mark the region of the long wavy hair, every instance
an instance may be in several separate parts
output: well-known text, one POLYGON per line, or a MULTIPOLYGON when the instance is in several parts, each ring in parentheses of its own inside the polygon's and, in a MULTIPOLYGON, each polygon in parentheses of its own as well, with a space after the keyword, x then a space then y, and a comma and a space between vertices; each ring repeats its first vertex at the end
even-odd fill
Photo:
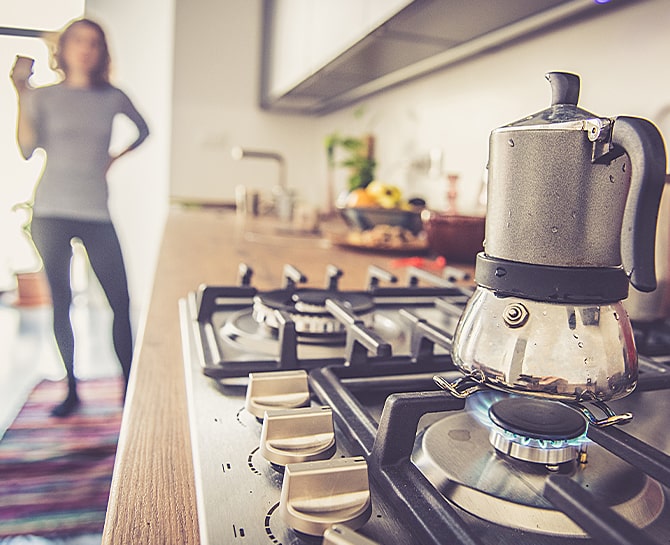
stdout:
POLYGON ((53 68, 61 73, 66 77, 68 73, 68 67, 63 54, 64 49, 71 34, 73 29, 80 26, 86 26, 95 30, 98 35, 100 44, 100 54, 97 66, 94 67, 90 75, 91 81, 91 85, 97 87, 106 85, 110 83, 110 71, 111 59, 106 38, 105 33, 101 26, 93 20, 85 18, 81 18, 70 23, 63 29, 59 35, 53 56, 53 68))

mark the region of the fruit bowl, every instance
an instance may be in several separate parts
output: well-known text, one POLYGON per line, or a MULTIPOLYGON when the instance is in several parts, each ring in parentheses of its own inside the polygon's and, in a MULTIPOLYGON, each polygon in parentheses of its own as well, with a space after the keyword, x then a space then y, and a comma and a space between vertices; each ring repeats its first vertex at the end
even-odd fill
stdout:
POLYGON ((414 235, 418 235, 423 229, 420 211, 397 208, 369 207, 339 207, 340 213, 347 225, 352 229, 363 231, 372 229, 379 225, 387 225, 401 227, 408 230, 414 235))
POLYGON ((421 216, 429 247, 434 254, 441 255, 449 261, 461 263, 474 264, 477 253, 483 250, 483 243, 485 235, 485 217, 460 215, 434 211, 426 209, 422 212, 421 216))

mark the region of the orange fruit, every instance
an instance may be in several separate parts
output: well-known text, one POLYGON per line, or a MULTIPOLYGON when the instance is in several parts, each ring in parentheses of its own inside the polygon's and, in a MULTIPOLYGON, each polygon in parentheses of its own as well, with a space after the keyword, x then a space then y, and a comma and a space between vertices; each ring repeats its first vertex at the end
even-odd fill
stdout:
POLYGON ((346 207, 371 207, 378 206, 378 204, 374 196, 373 196, 364 188, 358 188, 353 190, 347 195, 346 202, 346 207))

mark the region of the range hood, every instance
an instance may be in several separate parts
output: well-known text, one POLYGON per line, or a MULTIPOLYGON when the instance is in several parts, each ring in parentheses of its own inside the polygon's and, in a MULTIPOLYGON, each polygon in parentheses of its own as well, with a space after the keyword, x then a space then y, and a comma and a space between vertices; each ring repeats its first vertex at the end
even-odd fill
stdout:
POLYGON ((414 0, 331 60, 288 88, 271 91, 268 82, 270 50, 273 37, 273 16, 276 0, 265 0, 264 5, 264 32, 260 106, 265 109, 315 115, 327 114, 383 90, 431 73, 455 63, 504 45, 542 30, 604 13, 631 0, 497 0, 414 0))

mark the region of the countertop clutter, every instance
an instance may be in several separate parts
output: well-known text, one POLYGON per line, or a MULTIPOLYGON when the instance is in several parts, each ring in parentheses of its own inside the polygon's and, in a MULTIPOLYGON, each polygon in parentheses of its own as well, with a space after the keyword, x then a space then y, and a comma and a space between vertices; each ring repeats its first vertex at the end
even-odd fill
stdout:
POLYGON ((235 213, 200 208, 172 207, 166 224, 151 299, 138 339, 122 425, 103 538, 103 544, 156 544, 177 543, 185 545, 200 543, 197 518, 191 445, 188 422, 184 367, 180 331, 178 301, 201 284, 236 285, 239 264, 244 262, 253 268, 253 284, 260 289, 271 289, 280 284, 283 264, 294 265, 309 278, 308 285, 324 286, 326 266, 332 263, 345 271, 339 285, 344 289, 358 289, 365 286, 368 266, 373 265, 392 271, 398 256, 359 252, 328 243, 322 236, 285 234, 274 228, 268 218, 257 220, 237 217, 235 213))

